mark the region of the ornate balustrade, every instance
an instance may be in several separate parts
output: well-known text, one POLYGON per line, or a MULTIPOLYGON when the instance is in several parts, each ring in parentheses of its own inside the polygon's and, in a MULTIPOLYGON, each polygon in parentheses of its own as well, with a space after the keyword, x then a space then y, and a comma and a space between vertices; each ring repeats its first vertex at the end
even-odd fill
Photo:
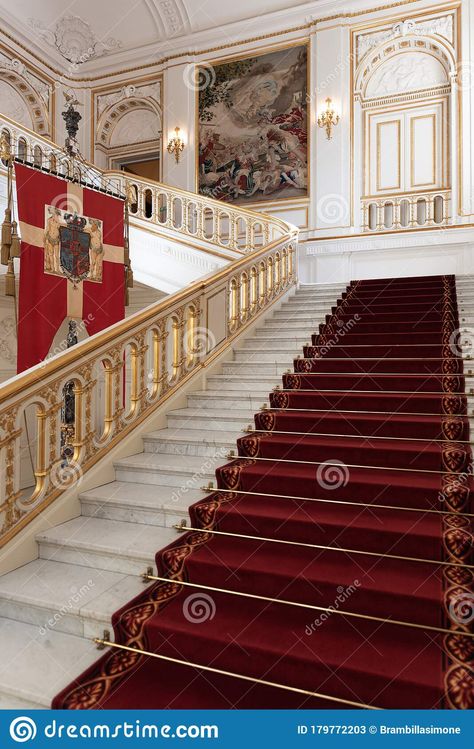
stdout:
POLYGON ((288 231, 288 224, 277 218, 236 207, 212 199, 118 171, 102 171, 90 163, 67 156, 52 142, 0 115, 0 133, 5 134, 9 140, 11 150, 20 160, 94 186, 102 190, 116 192, 130 198, 130 214, 132 223, 135 219, 138 226, 151 226, 158 230, 171 230, 177 237, 184 236, 188 242, 193 241, 199 249, 221 249, 244 253, 253 252, 256 248, 266 246, 276 239, 285 237, 288 231))
POLYGON ((219 201, 204 197, 148 180, 131 177, 121 172, 109 171, 104 173, 118 189, 132 196, 130 213, 131 217, 152 223, 156 226, 176 231, 196 240, 208 242, 223 249, 238 251, 245 253, 252 252, 255 248, 267 245, 274 240, 283 237, 288 229, 288 225, 281 220, 241 208, 236 208, 219 201))
POLYGON ((388 230, 413 229, 432 227, 436 228, 448 224, 450 220, 450 207, 451 191, 447 190, 429 191, 429 192, 398 195, 385 195, 381 197, 370 197, 362 199, 361 203, 362 209, 362 223, 363 231, 370 232, 376 232, 388 230))
MULTIPOLYGON (((252 242, 255 221, 262 223, 265 245, 233 261, 205 280, 199 281, 75 346, 56 355, 0 387, 0 547, 4 544, 73 484, 127 434, 133 430, 183 384, 225 351, 240 332, 283 295, 297 280, 295 245, 298 230, 277 220, 279 238, 273 237, 273 220, 250 212, 235 209, 160 185, 146 182, 157 202, 148 221, 160 221, 180 236, 171 218, 170 207, 179 195, 183 222, 189 227, 194 203, 197 211, 192 230, 205 232, 206 210, 210 209, 217 223, 208 244, 219 243, 219 210, 229 214, 230 228, 226 235, 231 245, 240 237, 238 223, 242 218, 247 244, 252 242), (66 392, 73 390, 75 421, 68 434, 69 451, 66 458, 61 436, 62 412, 66 392), (167 219, 157 216, 160 195, 165 195, 167 219)), ((54 154, 46 150, 46 140, 31 134, 25 145, 27 162, 37 145, 43 143, 42 158, 51 158, 54 154)), ((109 187, 111 174, 103 175, 95 168, 96 179, 109 187)), ((144 210, 143 195, 140 181, 136 213, 144 210)), ((19 133, 10 128, 12 146, 19 146, 19 133)), ((68 165, 82 169, 82 164, 68 165)))

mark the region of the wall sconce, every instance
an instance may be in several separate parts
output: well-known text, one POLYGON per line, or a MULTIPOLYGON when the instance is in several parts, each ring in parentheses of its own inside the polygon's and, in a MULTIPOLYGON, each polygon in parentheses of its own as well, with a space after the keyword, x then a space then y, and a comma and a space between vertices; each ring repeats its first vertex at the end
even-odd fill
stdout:
POLYGON ((184 140, 180 136, 180 128, 176 126, 175 131, 175 136, 169 139, 167 147, 168 153, 170 154, 174 153, 176 163, 179 163, 181 153, 183 152, 185 145, 184 140))
POLYGON ((331 98, 327 97, 326 100, 326 110, 321 113, 317 121, 318 125, 326 130, 327 139, 330 140, 332 136, 332 131, 333 127, 337 125, 340 119, 339 115, 331 107, 331 98))

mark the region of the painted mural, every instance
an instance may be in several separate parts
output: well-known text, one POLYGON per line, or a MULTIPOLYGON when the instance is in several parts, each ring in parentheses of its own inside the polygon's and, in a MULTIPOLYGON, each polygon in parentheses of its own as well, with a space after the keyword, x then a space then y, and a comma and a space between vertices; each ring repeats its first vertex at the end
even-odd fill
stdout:
POLYGON ((307 45, 298 45, 277 50, 262 55, 215 65, 202 66, 198 69, 199 113, 199 192, 210 197, 234 203, 249 203, 306 197, 308 180, 307 83, 307 45))

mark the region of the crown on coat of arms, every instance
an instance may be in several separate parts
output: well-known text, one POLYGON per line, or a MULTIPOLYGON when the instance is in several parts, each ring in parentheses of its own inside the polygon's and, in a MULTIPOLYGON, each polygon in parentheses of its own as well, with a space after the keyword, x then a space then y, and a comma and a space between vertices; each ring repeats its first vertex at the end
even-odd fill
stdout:
POLYGON ((68 226, 75 229, 79 230, 83 230, 87 223, 87 219, 81 216, 76 213, 73 214, 71 213, 64 214, 64 219, 68 226))

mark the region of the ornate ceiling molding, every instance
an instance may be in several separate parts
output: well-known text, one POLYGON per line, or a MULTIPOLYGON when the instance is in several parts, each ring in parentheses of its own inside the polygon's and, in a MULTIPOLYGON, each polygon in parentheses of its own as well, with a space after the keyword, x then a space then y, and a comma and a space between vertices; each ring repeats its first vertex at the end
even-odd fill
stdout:
MULTIPOLYGON (((87 75, 78 75, 75 66, 66 71, 59 67, 52 52, 59 54, 55 43, 37 46, 35 51, 27 41, 26 29, 18 27, 13 16, 9 13, 9 25, 3 29, 3 36, 31 55, 55 75, 64 75, 71 84, 82 82, 90 83, 112 77, 147 70, 158 69, 170 61, 192 56, 209 54, 288 35, 308 32, 319 24, 336 21, 343 24, 349 20, 361 18, 374 12, 393 9, 419 2, 419 0, 396 0, 373 7, 347 10, 347 3, 321 0, 321 13, 317 16, 308 14, 297 7, 288 9, 283 24, 281 12, 269 13, 265 15, 267 32, 247 37, 241 36, 235 28, 238 22, 225 25, 229 38, 234 39, 225 43, 217 43, 217 39, 222 38, 223 28, 219 27, 192 33, 190 23, 182 0, 177 0, 177 7, 183 10, 184 25, 190 28, 180 37, 173 54, 166 54, 164 46, 167 42, 144 46, 141 51, 127 49, 111 50, 107 56, 107 63, 99 71, 90 57, 91 67, 87 66, 87 75), (38 56, 38 46, 43 50, 43 56, 38 56), (48 58, 43 57, 47 48, 50 52, 48 58), (337 12, 333 11, 334 6, 342 9, 337 12), (155 55, 153 61, 149 61, 150 55, 155 55), (327 12, 331 4, 331 12, 327 12)), ((163 23, 154 0, 145 0, 157 26, 163 23)))
POLYGON ((30 71, 26 64, 19 59, 11 56, 2 50, 0 50, 0 69, 16 72, 19 76, 23 77, 40 97, 44 102, 45 106, 49 107, 50 98, 52 94, 52 86, 30 71))
POLYGON ((28 19, 29 26, 36 31, 41 39, 51 46, 55 47, 65 60, 75 66, 85 63, 89 60, 101 57, 111 52, 120 50, 123 43, 112 37, 102 40, 98 40, 90 25, 78 16, 64 15, 57 21, 53 31, 44 25, 40 20, 33 18, 28 19))

